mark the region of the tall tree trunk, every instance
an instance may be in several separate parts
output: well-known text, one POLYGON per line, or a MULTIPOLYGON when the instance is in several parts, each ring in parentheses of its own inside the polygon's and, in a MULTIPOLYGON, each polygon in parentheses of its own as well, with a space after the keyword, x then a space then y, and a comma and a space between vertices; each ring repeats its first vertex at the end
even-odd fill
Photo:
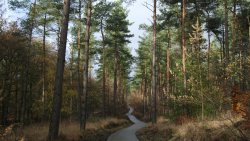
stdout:
POLYGON ((147 78, 146 74, 147 74, 146 64, 145 62, 144 69, 144 75, 143 76, 144 80, 144 84, 143 99, 143 115, 145 118, 146 110, 146 105, 147 101, 146 103, 147 99, 147 95, 146 97, 147 89, 147 78))
POLYGON ((118 79, 119 77, 118 86, 119 100, 119 101, 118 105, 121 106, 123 105, 123 93, 124 95, 123 90, 123 75, 121 65, 119 65, 119 75, 118 79))
POLYGON ((185 41, 186 43, 185 36, 185 25, 186 9, 186 0, 182 0, 181 8, 182 10, 181 25, 181 38, 182 54, 182 65, 183 79, 184 93, 185 95, 187 91, 186 70, 186 50, 185 41))
POLYGON ((118 48, 116 42, 115 44, 115 56, 114 71, 114 77, 113 92, 113 105, 114 109, 113 113, 114 112, 113 114, 116 115, 117 113, 116 109, 117 111, 117 77, 118 63, 118 48))
MULTIPOLYGON (((73 60, 74 52, 74 48, 73 47, 69 48, 71 49, 70 56, 71 56, 70 61, 70 86, 72 90, 74 88, 73 81, 73 75, 74 71, 73 68, 74 58, 73 60)), ((73 98, 75 97, 71 96, 70 99, 70 108, 69 115, 70 113, 69 117, 70 123, 72 120, 72 116, 74 107, 73 106, 73 98)))
POLYGON ((225 95, 228 96, 230 92, 229 92, 228 88, 229 82, 226 78, 227 78, 226 67, 228 66, 229 62, 229 34, 228 36, 229 32, 228 19, 228 0, 224 0, 224 10, 225 22, 224 20, 225 28, 225 41, 224 39, 225 43, 225 56, 224 75, 225 73, 224 80, 224 85, 225 85, 224 87, 225 95))
MULTIPOLYGON (((26 87, 25 89, 26 85, 25 86, 24 81, 26 81, 26 78, 22 77, 21 78, 21 87, 20 85, 21 91, 20 101, 19 108, 20 106, 19 112, 19 116, 18 121, 24 122, 23 121, 23 111, 24 99, 25 91, 26 87)), ((24 72, 22 72, 21 76, 25 76, 26 73, 27 75, 27 70, 24 72)))
POLYGON ((20 121, 22 117, 22 121, 24 122, 24 118, 26 109, 24 105, 26 105, 26 94, 31 93, 32 93, 31 89, 29 89, 31 85, 32 81, 31 83, 30 65, 30 60, 32 44, 32 40, 34 25, 36 13, 36 0, 31 4, 29 14, 30 21, 29 23, 30 25, 28 26, 29 34, 29 43, 28 47, 27 62, 25 65, 25 70, 26 76, 24 82, 24 86, 25 88, 23 93, 22 94, 21 104, 20 109, 20 121))
POLYGON ((45 65, 46 61, 45 63, 46 51, 46 30, 47 14, 46 12, 44 16, 43 31, 43 57, 42 70, 42 74, 43 72, 42 77, 43 77, 42 80, 42 94, 43 110, 43 114, 45 114, 45 105, 46 107, 45 98, 45 65))
POLYGON ((156 2, 157 4, 156 0, 154 0, 154 4, 153 17, 153 47, 152 52, 153 50, 152 55, 152 84, 151 85, 152 89, 151 87, 152 95, 152 122, 154 125, 157 121, 157 91, 156 89, 157 85, 156 78, 157 80, 156 60, 156 23, 157 25, 156 20, 156 2))
POLYGON ((81 128, 82 114, 81 114, 82 112, 81 111, 83 110, 81 104, 81 98, 83 95, 83 83, 82 85, 83 79, 81 73, 81 66, 80 68, 81 64, 80 62, 81 58, 81 0, 79 0, 79 6, 78 8, 79 12, 78 19, 79 17, 78 22, 79 22, 78 26, 77 43, 78 50, 77 54, 78 52, 77 59, 77 83, 78 89, 77 89, 79 101, 80 108, 79 112, 80 114, 79 113, 80 121, 80 130, 81 128))
POLYGON ((207 67, 207 73, 208 87, 210 90, 210 85, 211 87, 210 82, 210 55, 211 43, 211 39, 210 30, 208 30, 208 45, 207 60, 207 64, 208 62, 207 67))
MULTIPOLYGON (((211 42, 211 32, 209 28, 207 32, 208 32, 207 35, 208 33, 207 39, 208 37, 208 43, 207 58, 207 77, 208 85, 209 91, 210 89, 210 85, 211 87, 210 82, 210 56, 211 42)), ((208 18, 209 20, 210 16, 209 11, 206 11, 208 18)))
POLYGON ((19 81, 18 76, 16 76, 15 89, 15 122, 18 122, 18 111, 19 107, 18 106, 18 99, 19 85, 18 86, 19 82, 18 79, 19 81))
MULTIPOLYGON (((237 44, 236 37, 237 36, 236 33, 237 35, 236 28, 236 17, 237 19, 236 14, 236 5, 237 7, 236 3, 237 4, 236 0, 233 0, 233 15, 232 30, 232 35, 231 33, 232 37, 232 48, 231 46, 232 50, 232 61, 234 62, 236 61, 236 57, 234 56, 236 56, 236 52, 237 48, 236 49, 237 44)), ((242 80, 241 75, 242 71, 240 68, 240 75, 238 76, 239 80, 240 87, 242 88, 242 80)), ((235 83, 235 79, 237 78, 233 77, 233 84, 235 83)), ((234 64, 235 69, 237 66, 237 64, 238 63, 234 64)), ((241 64, 240 65, 241 67, 241 64)))
POLYGON ((106 71, 107 73, 106 72, 107 77, 106 75, 107 85, 107 112, 110 116, 111 112, 110 110, 111 110, 110 105, 111 101, 110 103, 111 99, 110 101, 111 97, 110 99, 110 92, 111 94, 110 89, 110 80, 109 76, 110 72, 109 74, 107 69, 106 71))
POLYGON ((103 28, 103 17, 102 17, 101 21, 101 25, 100 29, 101 28, 102 44, 102 52, 103 50, 102 55, 102 63, 103 65, 102 72, 103 70, 102 75, 102 86, 103 100, 102 98, 103 102, 103 116, 106 116, 106 66, 105 59, 106 55, 105 48, 105 40, 103 28))
POLYGON ((170 56, 171 40, 171 34, 169 29, 168 32, 168 46, 166 50, 166 85, 167 93, 166 91, 168 99, 168 104, 167 102, 168 108, 167 106, 168 110, 168 114, 169 113, 170 107, 169 108, 170 104, 169 105, 170 101, 170 56))
POLYGON ((229 31, 228 18, 228 0, 224 0, 224 8, 225 12, 224 10, 225 14, 224 12, 225 16, 224 14, 225 18, 225 22, 224 20, 225 28, 225 51, 226 55, 225 53, 226 59, 226 65, 228 65, 229 61, 229 34, 228 36, 229 31))
MULTIPOLYGON (((250 16, 247 17, 248 23, 248 30, 249 34, 248 32, 248 39, 249 37, 248 42, 248 49, 250 49, 250 16)), ((248 89, 249 83, 248 83, 244 81, 245 85, 246 85, 246 89, 248 89)), ((250 104, 249 105, 249 111, 250 109, 250 104)), ((245 72, 244 74, 246 74, 245 72)), ((250 98, 249 101, 250 102, 250 98)), ((246 53, 247 55, 247 52, 246 53)), ((250 115, 250 112, 249 113, 250 115)))
POLYGON ((30 122, 30 118, 32 118, 32 113, 31 115, 32 111, 31 113, 32 105, 33 98, 32 95, 33 97, 32 92, 32 88, 33 86, 31 82, 30 81, 29 90, 30 90, 29 93, 29 102, 28 109, 27 114, 28 112, 28 125, 30 122))
POLYGON ((87 14, 86 18, 87 18, 86 24, 85 37, 84 42, 85 40, 85 48, 84 65, 83 82, 83 96, 81 98, 82 113, 81 126, 81 130, 82 130, 86 128, 87 110, 87 103, 88 85, 88 75, 89 69, 88 71, 89 65, 89 51, 90 33, 91 22, 92 8, 92 0, 88 0, 87 3, 87 14))
POLYGON ((70 0, 64 0, 63 14, 62 29, 60 35, 60 44, 58 52, 57 65, 56 70, 55 81, 54 90, 53 103, 52 112, 49 129, 48 138, 49 141, 53 141, 57 139, 58 137, 59 128, 60 114, 62 98, 62 92, 63 80, 65 61, 65 57, 67 38, 68 26, 69 20, 70 0))
POLYGON ((10 67, 8 66, 10 65, 8 65, 5 71, 6 71, 5 73, 5 77, 6 77, 3 82, 3 89, 1 93, 2 99, 1 103, 2 101, 1 109, 2 107, 1 111, 2 109, 1 116, 1 123, 2 125, 6 125, 7 121, 6 108, 6 101, 7 101, 6 97, 7 97, 6 93, 8 85, 8 81, 7 83, 9 76, 8 72, 10 67))
POLYGON ((6 114, 5 120, 4 118, 5 124, 3 125, 7 125, 8 123, 9 108, 10 104, 12 89, 13 77, 11 70, 8 71, 10 71, 10 75, 9 80, 8 90, 5 101, 6 102, 5 105, 6 103, 5 108, 5 116, 6 114))
MULTIPOLYGON (((200 41, 198 41, 197 49, 198 48, 196 55, 197 54, 198 65, 199 73, 199 88, 200 86, 199 92, 201 96, 201 116, 203 122, 204 119, 204 96, 203 91, 202 76, 201 62, 201 58, 200 56, 201 52, 201 48, 200 41)), ((198 19, 197 17, 197 21, 198 23, 198 19)))

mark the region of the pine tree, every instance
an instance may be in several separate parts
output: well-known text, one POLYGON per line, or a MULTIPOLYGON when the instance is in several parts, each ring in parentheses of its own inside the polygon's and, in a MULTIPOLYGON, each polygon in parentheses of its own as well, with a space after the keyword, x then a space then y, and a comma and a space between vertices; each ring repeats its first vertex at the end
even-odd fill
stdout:
POLYGON ((107 38, 108 36, 107 43, 108 45, 113 48, 114 58, 114 70, 113 95, 113 105, 114 109, 113 111, 115 116, 117 113, 117 100, 118 94, 117 89, 118 91, 117 81, 118 75, 117 73, 119 68, 121 53, 121 48, 123 48, 126 44, 130 42, 128 39, 134 35, 128 33, 130 33, 128 27, 130 24, 128 20, 125 18, 127 18, 127 14, 125 10, 121 5, 121 3, 117 2, 115 7, 112 10, 110 17, 108 17, 107 22, 106 28, 105 29, 107 33, 107 38))
POLYGON ((64 0, 63 15, 64 13, 62 24, 62 29, 60 35, 60 46, 58 52, 57 64, 56 71, 55 81, 54 90, 53 105, 51 119, 49 128, 48 139, 49 141, 53 141, 57 139, 58 138, 59 128, 60 114, 62 99, 62 91, 64 70, 65 62, 66 45, 67 41, 67 35, 69 19, 70 0, 64 0))

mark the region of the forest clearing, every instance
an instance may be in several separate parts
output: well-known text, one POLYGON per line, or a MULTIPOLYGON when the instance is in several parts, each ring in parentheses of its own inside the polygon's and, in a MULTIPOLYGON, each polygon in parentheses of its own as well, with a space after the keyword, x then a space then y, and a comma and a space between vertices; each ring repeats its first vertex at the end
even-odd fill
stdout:
POLYGON ((0 0, 0 141, 169 141, 250 141, 250 0, 244 0, 84 0, 0 0))

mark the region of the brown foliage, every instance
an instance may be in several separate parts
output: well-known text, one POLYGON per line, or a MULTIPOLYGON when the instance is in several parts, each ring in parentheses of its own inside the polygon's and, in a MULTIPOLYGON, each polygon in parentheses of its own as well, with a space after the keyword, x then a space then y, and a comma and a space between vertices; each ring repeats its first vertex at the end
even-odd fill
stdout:
POLYGON ((175 120, 175 124, 180 125, 184 124, 185 123, 191 122, 192 121, 196 121, 194 119, 190 117, 186 114, 182 114, 175 120))
POLYGON ((239 90, 241 89, 237 86, 234 86, 232 92, 232 108, 233 112, 240 115, 244 118, 248 120, 250 119, 250 112, 248 108, 248 102, 250 99, 250 91, 244 91, 246 92, 239 90))
POLYGON ((22 141, 24 140, 24 136, 22 130, 23 125, 19 123, 14 123, 16 124, 12 124, 8 126, 5 128, 0 128, 0 140, 7 141, 15 140, 16 141, 22 141))

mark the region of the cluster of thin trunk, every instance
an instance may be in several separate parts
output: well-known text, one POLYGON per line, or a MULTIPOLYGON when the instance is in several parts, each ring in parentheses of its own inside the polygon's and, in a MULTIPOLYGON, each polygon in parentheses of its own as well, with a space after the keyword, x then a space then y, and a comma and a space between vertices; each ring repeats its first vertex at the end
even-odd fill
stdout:
MULTIPOLYGON (((166 47, 166 58, 165 63, 166 71, 164 76, 162 73, 160 64, 154 62, 160 60, 155 58, 155 28, 154 28, 153 36, 152 63, 151 72, 147 72, 147 64, 142 65, 140 69, 142 77, 140 81, 140 92, 143 98, 143 112, 146 117, 148 111, 147 107, 151 107, 149 111, 151 113, 150 118, 155 122, 155 113, 163 113, 169 112, 170 95, 176 93, 183 93, 181 94, 189 98, 193 85, 192 83, 188 83, 194 74, 186 69, 186 62, 192 62, 192 60, 186 60, 192 58, 196 58, 197 72, 197 82, 199 86, 197 91, 200 97, 201 119, 204 119, 207 101, 214 103, 206 94, 205 91, 209 93, 213 93, 212 87, 219 87, 223 91, 225 96, 229 96, 231 87, 236 84, 239 84, 243 90, 248 88, 247 84, 248 78, 247 80, 248 75, 246 73, 247 63, 245 60, 248 54, 242 42, 243 34, 239 21, 244 19, 239 16, 237 6, 240 3, 236 0, 229 4, 233 5, 231 12, 227 0, 222 1, 224 19, 223 20, 221 32, 221 37, 218 38, 218 33, 214 33, 213 29, 207 29, 207 44, 206 57, 201 55, 203 54, 203 46, 201 41, 196 45, 199 50, 195 51, 192 46, 188 50, 186 49, 189 42, 187 42, 187 26, 189 21, 186 21, 187 17, 187 0, 182 0, 181 3, 180 26, 180 40, 181 51, 182 79, 181 79, 172 71, 171 58, 170 54, 171 40, 170 32, 168 31, 166 40, 168 41, 168 47, 166 47), (222 75, 214 74, 215 68, 211 68, 214 64, 211 54, 211 45, 213 44, 212 39, 212 34, 219 40, 220 46, 220 63, 222 72, 222 75), (240 66, 236 76, 232 76, 229 71, 236 68, 231 68, 234 67, 240 66), (176 83, 182 81, 183 87, 182 91, 178 90, 176 83), (203 64, 204 60, 202 57, 204 57, 207 65, 206 70, 203 64), (153 109, 157 106, 159 106, 157 112, 153 109), (147 74, 151 74, 151 78, 147 78, 147 74), (230 18, 231 14, 233 20, 229 23, 230 18), (204 71, 206 74, 206 79, 204 79, 204 71), (242 33, 238 37, 237 36, 238 33, 242 33), (193 56, 188 56, 187 54, 195 55, 193 56), (149 80, 151 80, 151 84, 148 84, 149 80), (232 41, 229 40, 231 35, 232 41), (156 98, 157 102, 153 102, 156 98)), ((183 114, 187 114, 191 110, 183 102, 183 114)), ((206 18, 210 19, 211 15, 209 10, 204 9, 206 18)), ((222 101, 214 105, 218 106, 220 111, 222 110, 222 101)), ((199 16, 197 5, 196 10, 198 20, 200 15, 199 16)), ((249 27, 249 15, 247 18, 249 27)), ((248 45, 248 49, 250 40, 249 38, 248 45)))

